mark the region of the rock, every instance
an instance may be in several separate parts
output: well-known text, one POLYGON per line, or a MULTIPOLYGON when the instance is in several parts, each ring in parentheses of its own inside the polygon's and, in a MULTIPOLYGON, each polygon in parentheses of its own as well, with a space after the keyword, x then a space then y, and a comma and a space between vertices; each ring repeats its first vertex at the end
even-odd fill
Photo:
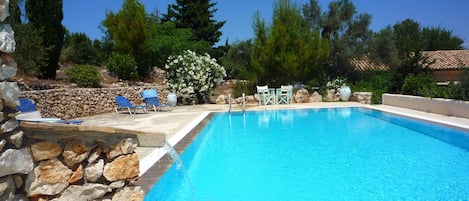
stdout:
POLYGON ((14 197, 16 189, 15 181, 14 180, 13 176, 9 175, 11 176, 8 176, 0 178, 0 200, 9 200, 9 198, 14 197))
POLYGON ((59 156, 62 152, 62 148, 57 143, 50 141, 45 141, 41 142, 35 143, 31 145, 31 152, 34 159, 36 161, 46 160, 55 158, 59 156))
POLYGON ((112 201, 142 201, 144 198, 144 191, 138 186, 134 187, 124 187, 124 188, 117 191, 112 198, 112 201))
POLYGON ((327 90, 326 102, 327 101, 340 101, 340 93, 338 92, 334 89, 331 89, 327 90))
POLYGON ((17 71, 17 65, 13 58, 12 58, 7 54, 3 54, 1 57, 0 64, 1 62, 0 75, 0 80, 5 80, 7 79, 15 76, 17 71))
POLYGON ((3 140, 0 140, 0 151, 3 150, 3 149, 6 144, 7 143, 5 139, 1 139, 3 140))
POLYGON ((24 183, 23 178, 17 175, 15 177, 14 175, 15 184, 17 189, 19 189, 23 184, 24 183))
POLYGON ((84 173, 83 172, 83 167, 81 163, 72 174, 69 180, 67 181, 71 184, 75 183, 79 181, 83 178, 84 173))
POLYGON ((102 145, 98 145, 90 154, 87 160, 89 164, 90 163, 94 163, 99 157, 103 151, 103 147, 102 145))
POLYGON ((23 136, 24 135, 22 131, 15 131, 15 133, 14 133, 7 138, 8 142, 14 145, 15 145, 16 148, 20 148, 22 144, 23 136))
POLYGON ((4 21, 9 15, 9 0, 0 0, 0 22, 4 22, 4 21))
POLYGON ((4 82, 0 82, 0 96, 3 100, 3 104, 8 107, 15 108, 17 105, 18 101, 18 97, 19 89, 16 82, 10 82, 2 81, 4 82))
POLYGON ((110 184, 109 185, 110 188, 115 189, 121 188, 124 187, 125 183, 125 180, 120 180, 113 182, 110 184))
POLYGON ((0 127, 0 132, 3 133, 11 132, 17 128, 18 126, 18 121, 15 119, 9 119, 9 120, 3 123, 0 127))
POLYGON ((101 184, 87 183, 82 186, 76 185, 72 185, 65 189, 61 195, 58 199, 55 200, 60 201, 82 201, 95 200, 101 198, 107 193, 112 191, 112 189, 108 186, 101 184))
POLYGON ((6 53, 13 53, 15 50, 16 43, 14 39, 14 32, 12 28, 9 24, 0 24, 0 51, 6 53))
POLYGON ((246 103, 249 104, 255 104, 259 102, 256 100, 254 95, 248 95, 250 96, 246 96, 246 103))
POLYGON ((118 143, 110 147, 110 150, 106 153, 108 159, 112 159, 116 157, 121 155, 133 153, 135 149, 137 146, 137 144, 133 142, 132 138, 128 138, 122 140, 118 143))
POLYGON ((113 161, 105 165, 103 174, 106 179, 111 182, 124 179, 129 179, 138 176, 140 168, 139 167, 139 160, 137 154, 128 154, 130 155, 126 155, 120 156, 113 161))
POLYGON ((243 97, 239 97, 235 99, 235 103, 238 104, 242 104, 243 102, 243 97))
POLYGON ((319 93, 315 91, 315 93, 314 91, 310 98, 310 102, 322 102, 322 97, 319 93))
POLYGON ((68 181, 73 172, 66 166, 60 161, 56 159, 50 159, 52 160, 41 161, 39 164, 28 176, 25 183, 25 190, 28 196, 41 195, 56 195, 63 191, 69 185, 68 181))
POLYGON ((2 153, 0 157, 0 177, 2 177, 6 175, 15 174, 26 174, 30 173, 33 169, 33 165, 34 165, 31 153, 30 152, 29 148, 24 148, 19 150, 13 149, 9 149, 2 153))
POLYGON ((105 160, 101 159, 97 162, 92 164, 89 164, 85 169, 85 177, 86 181, 91 182, 95 182, 103 175, 104 161, 105 160))
POLYGON ((309 101, 309 94, 307 90, 303 88, 299 90, 298 90, 295 95, 294 98, 297 104, 298 103, 308 103, 309 101))
POLYGON ((217 103, 215 104, 227 104, 227 99, 229 98, 224 95, 222 94, 218 96, 215 102, 217 103))
POLYGON ((76 164, 81 162, 87 158, 90 151, 86 145, 83 141, 71 141, 66 144, 63 152, 62 155, 65 159, 63 160, 66 165, 70 167, 76 164))
POLYGON ((354 101, 364 104, 371 104, 372 102, 372 92, 354 92, 352 96, 351 100, 354 101))

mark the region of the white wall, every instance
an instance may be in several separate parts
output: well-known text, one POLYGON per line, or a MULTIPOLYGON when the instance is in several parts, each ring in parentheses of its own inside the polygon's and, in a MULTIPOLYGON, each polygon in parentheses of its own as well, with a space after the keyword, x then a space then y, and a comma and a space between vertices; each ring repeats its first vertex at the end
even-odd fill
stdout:
POLYGON ((412 109, 421 111, 441 114, 451 116, 461 117, 465 118, 469 118, 469 101, 463 101, 450 99, 436 98, 427 98, 423 97, 406 95, 392 94, 382 94, 382 104, 412 109))

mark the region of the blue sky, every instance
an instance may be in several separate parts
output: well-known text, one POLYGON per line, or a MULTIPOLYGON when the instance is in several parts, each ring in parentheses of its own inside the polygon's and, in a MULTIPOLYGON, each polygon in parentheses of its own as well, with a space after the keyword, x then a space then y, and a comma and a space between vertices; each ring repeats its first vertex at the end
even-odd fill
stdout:
MULTIPOLYGON (((356 7, 359 13, 368 13, 372 15, 372 22, 370 28, 375 31, 379 31, 389 25, 393 25, 408 18, 415 20, 423 27, 442 27, 463 39, 465 48, 469 49, 469 17, 468 12, 469 4, 469 0, 448 0, 444 1, 440 0, 351 0, 356 7)), ((227 22, 222 29, 223 34, 221 39, 222 45, 227 38, 230 43, 239 40, 245 40, 253 37, 252 20, 255 12, 260 11, 263 18, 268 21, 271 19, 274 0, 212 0, 212 2, 217 2, 216 8, 215 19, 219 21, 225 20, 227 22)), ((101 39, 103 35, 99 27, 100 23, 104 20, 105 16, 106 10, 117 11, 121 8, 123 0, 63 0, 64 18, 62 22, 72 33, 78 32, 85 33, 92 39, 101 39)), ((153 12, 158 9, 160 13, 166 13, 168 4, 174 4, 176 0, 140 0, 145 6, 148 12, 153 12)), ((328 10, 328 4, 333 0, 319 0, 322 11, 328 10)), ((310 0, 291 0, 300 5, 306 4, 310 0)))

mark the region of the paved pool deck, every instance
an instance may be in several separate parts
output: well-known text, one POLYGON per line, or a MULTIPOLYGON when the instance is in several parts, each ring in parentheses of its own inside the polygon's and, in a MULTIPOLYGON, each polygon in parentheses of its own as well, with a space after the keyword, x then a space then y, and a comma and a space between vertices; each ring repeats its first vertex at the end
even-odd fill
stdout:
MULTIPOLYGON (((127 113, 112 113, 93 116, 83 118, 83 125, 110 127, 131 130, 162 134, 166 135, 167 141, 173 146, 180 142, 186 146, 190 143, 192 139, 184 140, 184 137, 188 134, 212 112, 225 112, 229 110, 229 105, 209 104, 197 105, 179 106, 175 107, 170 111, 164 111, 134 114, 130 115, 127 113)), ((258 110, 297 109, 316 108, 343 107, 365 107, 392 113, 408 116, 438 123, 445 124, 469 130, 469 119, 443 115, 384 105, 365 105, 353 102, 321 102, 319 103, 297 103, 285 105, 248 105, 244 107, 245 111, 258 110)), ((167 167, 170 159, 162 157, 166 154, 165 149, 151 146, 138 146, 136 151, 141 161, 140 168, 143 184, 142 188, 147 192, 167 167), (159 160, 167 162, 160 163, 159 160), (164 166, 155 168, 155 166, 164 166)), ((238 105, 233 105, 230 111, 242 111, 243 107, 238 105)))

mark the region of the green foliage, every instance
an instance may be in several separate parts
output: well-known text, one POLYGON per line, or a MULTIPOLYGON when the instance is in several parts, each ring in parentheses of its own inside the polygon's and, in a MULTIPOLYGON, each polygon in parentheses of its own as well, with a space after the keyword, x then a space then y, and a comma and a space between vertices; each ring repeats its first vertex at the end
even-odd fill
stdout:
POLYGON ((396 66, 398 61, 397 56, 397 48, 395 44, 394 39, 393 31, 392 27, 389 26, 374 34, 372 40, 370 47, 370 60, 378 64, 384 64, 391 67, 396 66))
POLYGON ((245 95, 249 94, 253 94, 256 93, 255 83, 252 82, 247 80, 241 80, 237 82, 236 83, 233 87, 233 97, 241 97, 244 92, 245 95))
POLYGON ((148 40, 151 38, 149 34, 150 26, 149 19, 143 4, 138 2, 138 0, 125 0, 122 6, 122 10, 120 10, 116 13, 109 11, 106 14, 106 18, 103 22, 103 26, 107 29, 107 33, 114 44, 114 50, 122 54, 128 54, 132 55, 137 63, 137 71, 139 76, 143 77, 147 76, 151 69, 151 65, 148 64, 151 57, 148 53, 148 40))
POLYGON ((152 35, 155 36, 151 38, 149 42, 149 55, 151 55, 152 60, 152 64, 160 67, 164 66, 167 60, 170 55, 177 55, 181 54, 184 50, 189 49, 193 50, 198 53, 202 53, 209 52, 211 48, 209 43, 205 41, 194 41, 193 38, 195 37, 191 30, 186 28, 177 28, 173 22, 164 22, 155 25, 152 30, 152 35))
POLYGON ((468 68, 466 68, 459 78, 459 82, 457 83, 452 83, 450 84, 449 93, 450 98, 461 100, 469 101, 469 72, 468 68))
POLYGON ((395 46, 398 52, 398 58, 403 60, 413 55, 409 54, 421 50, 422 45, 421 36, 421 31, 420 24, 410 19, 403 20, 405 21, 397 23, 393 26, 393 31, 395 46))
POLYGON ((58 63, 64 39, 65 30, 62 24, 63 15, 62 4, 63 0, 57 0, 53 1, 45 0, 26 0, 25 6, 26 14, 30 24, 38 30, 42 29, 44 34, 38 37, 42 37, 42 44, 46 52, 46 61, 45 65, 39 66, 39 73, 41 78, 51 79, 55 79, 56 75, 56 72, 59 68, 58 63))
POLYGON ((136 66, 137 64, 132 55, 128 54, 122 54, 117 52, 113 52, 106 62, 106 65, 110 72, 114 73, 119 79, 128 80, 134 80, 138 78, 137 68, 136 66))
POLYGON ((389 71, 365 71, 367 72, 362 72, 360 81, 354 84, 351 84, 352 91, 372 92, 372 104, 382 104, 382 94, 390 91, 392 84, 393 73, 389 71))
POLYGON ((227 78, 242 79, 249 79, 252 75, 251 56, 250 58, 252 47, 251 39, 244 41, 238 41, 231 45, 226 55, 221 58, 221 63, 225 68, 227 72, 227 78))
POLYGON ((438 95, 439 94, 438 87, 436 84, 436 81, 432 78, 431 74, 427 74, 424 73, 420 74, 416 74, 418 75, 410 74, 406 77, 402 86, 402 94, 411 95, 421 96, 426 97, 434 97, 438 95))
POLYGON ((65 74, 71 82, 72 82, 82 87, 99 87, 102 79, 102 77, 98 70, 95 67, 87 65, 77 65, 65 70, 65 74))
POLYGON ((46 52, 46 48, 42 44, 42 40, 43 30, 39 28, 39 30, 28 24, 16 24, 13 26, 14 32, 15 30, 16 49, 13 55, 18 66, 18 74, 23 74, 35 76, 39 76, 42 74, 38 66, 45 66, 47 58, 46 52))
POLYGON ((401 89, 405 78, 412 73, 414 75, 431 72, 429 66, 434 62, 421 53, 424 50, 433 50, 456 49, 460 49, 462 45, 462 41, 457 37, 451 36, 451 32, 447 31, 442 28, 421 28, 418 23, 410 19, 404 21, 397 23, 391 27, 387 27, 374 35, 370 47, 370 58, 374 63, 381 64, 385 64, 394 73, 393 82, 390 91, 398 93, 401 89))
POLYGON ((63 51, 62 49, 61 62, 69 62, 79 64, 98 64, 98 51, 93 45, 91 41, 86 34, 82 33, 74 33, 70 34, 66 34, 66 36, 63 51))
POLYGON ((219 65, 216 60, 211 58, 209 54, 203 55, 197 55, 194 51, 186 50, 181 55, 175 56, 169 56, 167 65, 166 65, 168 81, 168 87, 171 91, 175 91, 179 96, 185 99, 197 98, 198 103, 206 103, 212 91, 223 79, 226 75, 224 67, 219 65))
POLYGON ((176 4, 168 5, 168 9, 167 14, 164 15, 162 21, 166 22, 168 21, 175 22, 177 28, 187 28, 191 30, 194 34, 195 38, 193 39, 196 41, 206 41, 212 46, 219 41, 220 37, 222 34, 220 30, 225 23, 225 21, 218 22, 213 19, 214 13, 218 10, 214 8, 217 3, 213 3, 209 0, 176 0, 176 4))
POLYGON ((432 27, 428 28, 423 28, 422 33, 421 31, 422 37, 422 50, 430 51, 443 50, 452 50, 463 49, 463 45, 461 45, 465 42, 459 37, 455 36, 452 35, 452 31, 447 30, 441 27, 432 27))
POLYGON ((330 53, 328 59, 326 71, 328 77, 336 77, 345 76, 352 77, 354 70, 353 66, 350 63, 350 59, 362 55, 367 52, 372 33, 368 28, 371 22, 371 15, 367 14, 357 14, 356 9, 352 2, 349 0, 337 0, 329 3, 328 11, 322 13, 317 1, 310 1, 310 3, 303 6, 303 11, 305 16, 305 20, 316 30, 320 30, 322 39, 327 39, 330 44, 330 53))
POLYGON ((322 39, 317 31, 313 31, 309 25, 304 22, 300 9, 296 4, 292 4, 289 0, 279 0, 274 7, 274 11, 271 25, 267 26, 264 20, 261 19, 259 13, 255 16, 254 23, 254 30, 255 36, 251 54, 251 62, 256 76, 255 80, 262 84, 277 85, 277 86, 295 81, 305 82, 308 80, 321 77, 324 73, 323 65, 327 59, 329 54, 329 45, 327 40, 322 39))

